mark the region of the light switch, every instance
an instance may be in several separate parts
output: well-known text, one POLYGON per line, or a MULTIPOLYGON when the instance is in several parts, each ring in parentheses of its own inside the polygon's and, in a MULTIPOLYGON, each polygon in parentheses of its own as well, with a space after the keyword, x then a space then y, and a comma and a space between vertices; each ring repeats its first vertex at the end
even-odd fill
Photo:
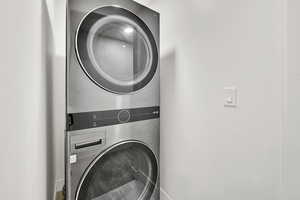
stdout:
POLYGON ((231 87, 225 87, 224 90, 224 106, 227 107, 237 107, 237 88, 233 86, 231 87))

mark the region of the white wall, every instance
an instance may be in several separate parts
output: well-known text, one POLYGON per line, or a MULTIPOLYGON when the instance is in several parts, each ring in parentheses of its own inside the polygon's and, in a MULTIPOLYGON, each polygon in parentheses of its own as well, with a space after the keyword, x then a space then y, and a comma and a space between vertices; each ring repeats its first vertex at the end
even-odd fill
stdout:
MULTIPOLYGON (((281 162, 283 94, 283 0, 253 0, 249 1, 229 0, 192 0, 188 1, 174 0, 159 0, 150 5, 161 12, 161 34, 162 56, 161 74, 162 84, 162 125, 161 162, 162 187, 173 200, 190 199, 229 200, 273 200, 280 199, 281 185, 281 162), (223 103, 223 87, 233 85, 238 87, 238 108, 224 108, 223 103)), ((168 199, 164 192, 163 199, 168 199)))
POLYGON ((55 147, 54 152, 55 173, 56 187, 56 191, 61 191, 65 183, 64 180, 64 142, 65 136, 64 138, 65 122, 65 66, 65 57, 60 55, 56 54, 54 58, 54 63, 53 72, 54 76, 53 80, 53 97, 54 101, 53 114, 54 122, 53 126, 54 146, 55 147))
POLYGON ((66 42, 65 38, 66 34, 65 32, 66 28, 66 0, 52 0, 51 4, 52 4, 54 12, 54 16, 52 22, 54 29, 54 36, 55 50, 53 64, 54 62, 53 69, 53 102, 54 100, 53 113, 54 122, 53 127, 54 145, 55 147, 54 152, 55 174, 55 179, 56 191, 61 191, 64 185, 64 141, 65 119, 65 46, 66 42))
POLYGON ((299 54, 300 50, 300 28, 299 17, 300 1, 294 0, 286 0, 286 27, 285 66, 285 87, 286 91, 285 96, 285 133, 283 139, 283 171, 284 177, 283 181, 284 185, 283 192, 283 199, 288 200, 296 200, 300 199, 300 192, 299 188, 300 184, 300 125, 300 88, 300 58, 299 54))
POLYGON ((1 199, 13 199, 34 200, 51 199, 53 194, 52 185, 53 179, 51 176, 53 169, 51 162, 51 150, 48 139, 49 127, 47 121, 49 117, 47 113, 48 107, 47 89, 48 85, 48 76, 46 72, 50 64, 51 46, 47 41, 51 36, 51 30, 49 30, 49 19, 46 7, 43 1, 6 1, 1 4, 0 22, 2 27, 0 41, 1 45, 0 52, 0 72, 1 102, 0 107, 1 113, 0 156, 1 160, 0 171, 0 189, 1 199))
POLYGON ((52 0, 53 4, 54 12, 53 23, 54 29, 55 45, 55 49, 56 55, 63 57, 65 56, 65 46, 66 42, 65 38, 66 34, 65 32, 66 28, 66 0, 52 0))

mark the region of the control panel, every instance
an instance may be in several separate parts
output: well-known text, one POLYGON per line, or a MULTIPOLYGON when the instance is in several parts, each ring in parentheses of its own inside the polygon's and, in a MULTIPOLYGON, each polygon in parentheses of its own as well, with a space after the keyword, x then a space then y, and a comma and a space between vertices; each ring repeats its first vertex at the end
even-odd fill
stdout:
POLYGON ((85 129, 101 127, 119 124, 132 122, 153 119, 160 117, 160 107, 147 107, 145 108, 123 109, 118 110, 98 111, 94 112, 74 113, 68 114, 67 119, 67 131, 72 131, 85 129))

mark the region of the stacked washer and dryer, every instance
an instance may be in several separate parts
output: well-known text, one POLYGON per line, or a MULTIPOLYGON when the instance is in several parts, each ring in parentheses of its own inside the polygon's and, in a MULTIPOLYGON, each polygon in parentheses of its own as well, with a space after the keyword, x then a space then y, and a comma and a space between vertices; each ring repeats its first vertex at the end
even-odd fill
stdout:
POLYGON ((67 77, 66 88, 67 94, 66 105, 66 200, 159 200, 159 139, 160 129, 159 118, 160 114, 159 101, 160 86, 159 81, 159 13, 130 0, 68 0, 67 9, 67 77))

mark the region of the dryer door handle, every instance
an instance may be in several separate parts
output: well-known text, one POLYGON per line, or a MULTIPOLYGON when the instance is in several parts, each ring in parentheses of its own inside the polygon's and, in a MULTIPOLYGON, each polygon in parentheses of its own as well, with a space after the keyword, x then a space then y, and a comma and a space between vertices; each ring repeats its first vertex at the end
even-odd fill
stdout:
POLYGON ((99 139, 99 140, 92 142, 85 143, 75 144, 75 149, 80 149, 89 147, 98 145, 102 144, 102 139, 99 139))

